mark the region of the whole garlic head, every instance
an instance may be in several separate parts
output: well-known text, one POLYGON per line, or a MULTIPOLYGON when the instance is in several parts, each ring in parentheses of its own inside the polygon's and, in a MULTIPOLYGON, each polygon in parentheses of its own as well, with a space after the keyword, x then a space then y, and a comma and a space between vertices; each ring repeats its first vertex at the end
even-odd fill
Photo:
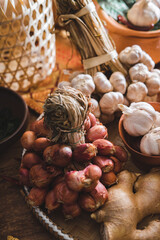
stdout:
POLYGON ((160 91, 160 78, 156 73, 152 72, 151 72, 149 77, 147 78, 146 83, 145 83, 148 89, 148 94, 149 96, 153 96, 159 93, 160 91))
POLYGON ((124 115, 123 120, 123 124, 124 128, 129 135, 134 136, 142 136, 148 132, 152 127, 154 123, 156 116, 156 112, 153 107, 149 104, 148 103, 141 105, 144 105, 144 109, 143 106, 141 110, 139 107, 140 103, 138 104, 136 108, 136 102, 135 105, 130 106, 128 107, 122 104, 119 104, 118 107, 120 108, 124 115), (148 110, 147 108, 147 104, 148 104, 148 110))
POLYGON ((129 101, 132 102, 138 102, 143 100, 147 94, 148 92, 148 90, 145 84, 141 82, 137 82, 130 84, 128 87, 126 96, 129 101))
POLYGON ((109 80, 113 87, 114 91, 121 92, 123 95, 126 91, 127 85, 125 77, 123 74, 124 73, 119 72, 115 72, 110 76, 109 80))
POLYGON ((142 50, 140 46, 138 45, 132 45, 131 47, 127 47, 120 52, 119 54, 119 58, 122 63, 127 65, 131 65, 135 64, 139 62, 142 56, 142 50))
POLYGON ((151 56, 144 51, 143 50, 142 55, 140 62, 147 66, 149 71, 150 71, 155 67, 155 63, 152 59, 151 56))
POLYGON ((145 154, 152 155, 160 155, 160 127, 156 127, 158 128, 155 128, 151 130, 146 134, 143 136, 140 142, 140 151, 145 154))
POLYGON ((137 26, 141 26, 146 27, 144 26, 149 26, 158 22, 160 18, 160 10, 154 3, 149 0, 142 0, 137 2, 128 10, 127 17, 130 22, 134 25, 137 26))
POLYGON ((100 100, 99 103, 101 111, 104 114, 112 114, 116 111, 119 110, 118 105, 118 104, 123 103, 124 99, 124 97, 122 93, 118 92, 108 92, 110 93, 105 93, 100 100))
POLYGON ((95 89, 95 85, 92 77, 90 76, 92 75, 86 74, 79 74, 71 80, 71 87, 75 88, 75 89, 79 90, 86 96, 90 96, 93 92, 95 89))
POLYGON ((138 81, 142 82, 145 82, 148 77, 150 73, 147 67, 147 66, 142 63, 139 63, 135 65, 129 69, 129 75, 133 83, 134 82, 138 81))
POLYGON ((96 86, 96 88, 97 92, 101 93, 105 93, 109 92, 113 90, 113 88, 110 82, 105 75, 101 72, 98 72, 94 74, 93 79, 96 86))

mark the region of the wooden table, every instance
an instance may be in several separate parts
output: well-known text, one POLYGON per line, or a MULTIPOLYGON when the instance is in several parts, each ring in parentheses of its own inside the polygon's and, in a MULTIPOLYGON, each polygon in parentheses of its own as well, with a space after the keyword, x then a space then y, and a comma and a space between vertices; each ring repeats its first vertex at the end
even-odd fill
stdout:
MULTIPOLYGON (((11 235, 20 239, 18 240, 55 240, 56 238, 52 235, 43 227, 32 213, 25 201, 20 191, 20 187, 4 180, 0 178, 0 240, 7 240, 7 235, 11 235)), ((0 153, 0 175, 6 175, 11 177, 18 178, 18 172, 21 160, 22 148, 19 140, 16 142, 2 153, 0 153)), ((36 114, 30 111, 30 122, 37 118, 36 114)))
MULTIPOLYGON (((40 223, 33 214, 29 207, 27 205, 20 191, 20 187, 4 180, 0 178, 0 240, 7 240, 7 236, 11 235, 20 239, 18 240, 56 240, 56 238, 47 231, 40 223)), ((22 152, 22 148, 19 140, 7 149, 2 153, 0 155, 0 175, 6 175, 10 177, 18 178, 18 172, 20 164, 22 152)), ((118 134, 118 119, 108 125, 109 140, 113 141, 116 144, 122 144, 121 140, 118 134)), ((125 167, 130 170, 137 170, 134 164, 129 160, 125 167)), ((38 115, 30 111, 30 119, 29 124, 36 119, 38 115)))

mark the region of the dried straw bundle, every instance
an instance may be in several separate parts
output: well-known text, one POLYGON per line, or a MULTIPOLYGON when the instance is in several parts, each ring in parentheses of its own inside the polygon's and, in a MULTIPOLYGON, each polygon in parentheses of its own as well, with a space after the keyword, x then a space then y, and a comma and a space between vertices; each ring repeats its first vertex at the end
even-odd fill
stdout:
POLYGON ((55 0, 56 4, 58 20, 58 24, 66 28, 66 30, 70 32, 71 39, 77 47, 80 53, 82 60, 85 72, 93 76, 95 72, 100 71, 104 71, 110 69, 114 72, 115 71, 120 71, 126 75, 126 71, 118 59, 118 55, 116 51, 114 43, 111 40, 100 19, 97 13, 94 5, 92 0, 55 0))
POLYGON ((69 144, 73 146, 78 143, 83 143, 85 142, 84 135, 84 131, 83 126, 85 118, 86 120, 86 116, 88 109, 88 99, 78 90, 68 87, 69 88, 64 88, 58 89, 46 99, 44 106, 44 121, 46 125, 51 131, 51 141, 56 142, 69 144))

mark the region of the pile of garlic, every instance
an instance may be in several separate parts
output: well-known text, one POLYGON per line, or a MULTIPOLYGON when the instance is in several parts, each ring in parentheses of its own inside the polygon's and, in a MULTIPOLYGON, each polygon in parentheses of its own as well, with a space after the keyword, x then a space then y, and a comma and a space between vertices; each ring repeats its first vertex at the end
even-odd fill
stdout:
POLYGON ((82 72, 74 72, 70 77, 69 82, 60 82, 58 87, 70 86, 74 88, 82 91, 85 95, 90 97, 90 100, 92 104, 91 110, 94 115, 98 118, 100 118, 101 122, 105 124, 113 121, 119 112, 118 104, 124 104, 128 106, 133 102, 148 101, 153 101, 154 97, 156 99, 157 95, 160 91, 160 70, 154 68, 155 64, 151 57, 137 45, 130 46, 132 47, 127 47, 119 53, 119 59, 122 64, 126 69, 128 74, 125 76, 120 72, 113 72, 108 79, 103 72, 99 72, 95 73, 93 77, 89 75, 82 72))
POLYGON ((137 103, 133 103, 128 107, 122 104, 118 105, 124 115, 123 120, 123 126, 126 132, 130 135, 134 137, 137 137, 142 136, 141 140, 140 141, 140 151, 143 153, 150 155, 160 155, 160 113, 153 108, 149 103, 143 102, 139 102, 137 103))

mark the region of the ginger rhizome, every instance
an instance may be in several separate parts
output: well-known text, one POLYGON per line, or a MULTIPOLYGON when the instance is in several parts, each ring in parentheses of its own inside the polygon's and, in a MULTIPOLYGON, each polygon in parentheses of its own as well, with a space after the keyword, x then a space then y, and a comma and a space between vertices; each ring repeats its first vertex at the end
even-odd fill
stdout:
POLYGON ((102 223, 102 236, 104 240, 156 240, 160 240, 160 220, 156 219, 149 222, 147 226, 142 229, 137 229, 137 224, 141 222, 145 217, 160 214, 160 169, 152 169, 151 172, 143 175, 138 175, 134 173, 124 170, 118 174, 119 183, 115 185, 108 189, 108 200, 102 208, 91 214, 91 218, 95 219, 97 222, 102 223))

